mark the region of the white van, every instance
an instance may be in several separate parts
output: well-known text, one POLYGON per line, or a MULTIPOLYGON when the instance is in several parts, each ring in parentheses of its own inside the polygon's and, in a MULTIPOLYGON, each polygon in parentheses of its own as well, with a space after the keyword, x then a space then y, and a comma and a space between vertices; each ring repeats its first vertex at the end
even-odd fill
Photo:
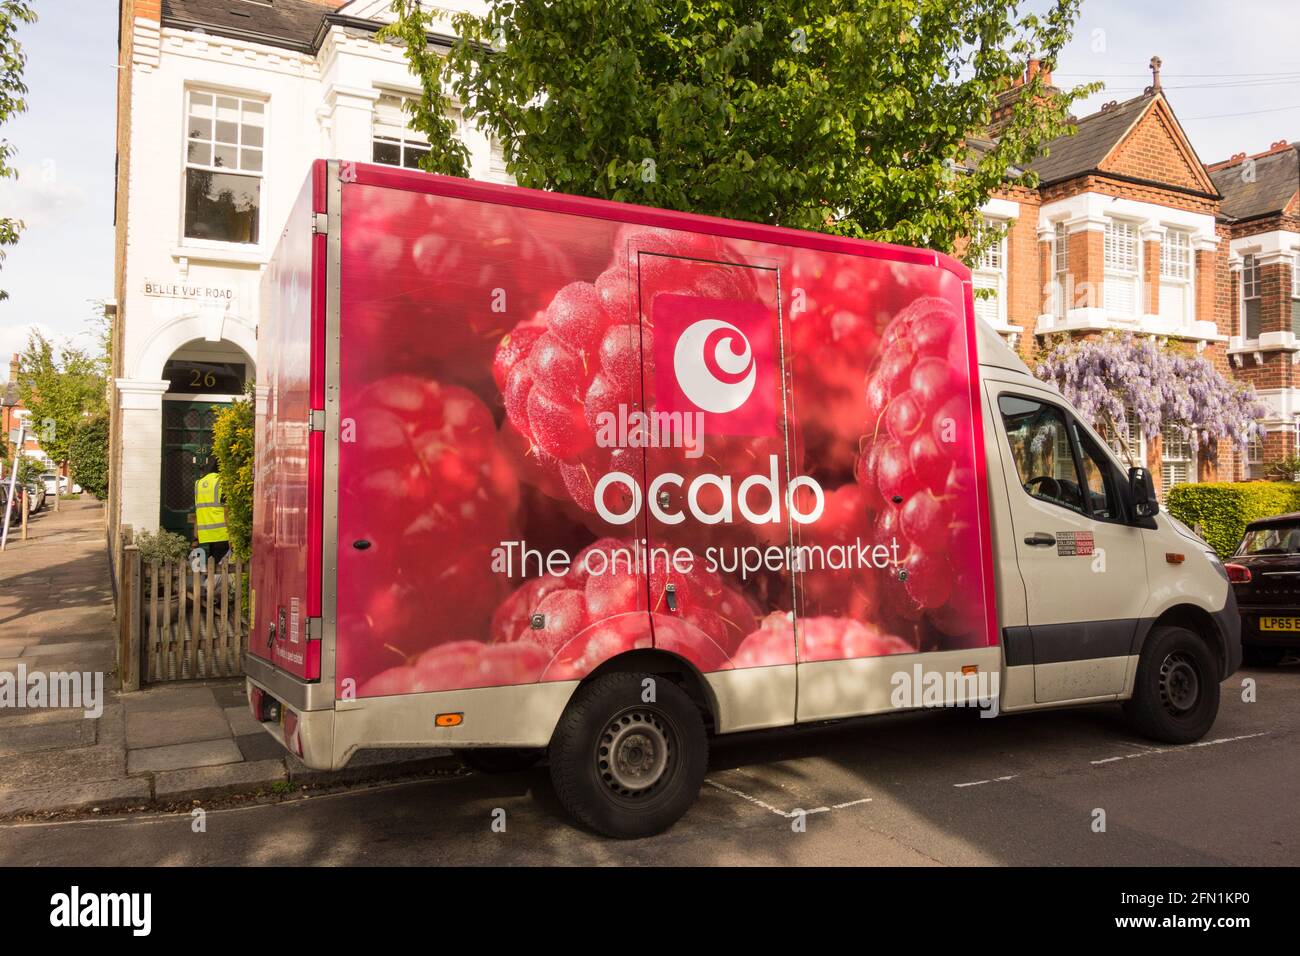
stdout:
POLYGON ((974 315, 970 270, 943 254, 366 165, 317 161, 264 278, 259 363, 252 639, 245 660, 251 709, 266 729, 313 768, 340 769, 359 748, 448 746, 480 770, 516 769, 547 759, 560 802, 589 828, 619 838, 663 831, 691 807, 706 772, 709 736, 932 706, 983 703, 1004 713, 1103 701, 1121 703, 1139 732, 1174 744, 1200 739, 1217 717, 1220 683, 1240 666, 1239 619, 1225 570, 1208 545, 1159 510, 1148 472, 1122 466, 1093 431, 974 315))

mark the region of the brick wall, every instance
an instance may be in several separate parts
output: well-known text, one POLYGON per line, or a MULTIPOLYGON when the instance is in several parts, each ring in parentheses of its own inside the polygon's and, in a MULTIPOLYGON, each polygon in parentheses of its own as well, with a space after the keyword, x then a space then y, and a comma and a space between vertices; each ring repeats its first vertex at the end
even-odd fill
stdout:
MULTIPOLYGON (((114 561, 119 553, 116 544, 119 532, 120 498, 125 478, 122 459, 122 417, 115 379, 124 376, 126 277, 125 268, 129 215, 129 185, 131 162, 130 141, 132 122, 133 62, 135 53, 134 26, 136 18, 160 23, 162 0, 120 0, 119 47, 117 78, 117 101, 115 143, 116 148, 114 221, 115 225, 115 255, 114 296, 118 305, 112 331, 112 364, 107 397, 110 415, 109 496, 106 532, 110 543, 109 552, 114 561)), ((115 581, 119 570, 114 566, 115 581)))
POLYGON ((1142 309, 1145 314, 1159 314, 1160 278, 1160 264, 1161 244, 1159 240, 1143 240, 1142 244, 1142 266, 1141 275, 1143 300, 1142 309))
POLYGON ((1192 165, 1180 147, 1179 140, 1163 102, 1157 101, 1148 111, 1136 128, 1116 148, 1101 166, 1107 171, 1201 191, 1213 191, 1206 185, 1206 174, 1192 165))
POLYGON ((1007 193, 1002 197, 1019 203, 1019 217, 1011 223, 1007 236, 1007 322, 1022 327, 1017 350, 1032 353, 1034 340, 1033 330, 1039 314, 1045 310, 1039 277, 1042 269, 1037 234, 1040 203, 1036 191, 1018 188, 1007 193))

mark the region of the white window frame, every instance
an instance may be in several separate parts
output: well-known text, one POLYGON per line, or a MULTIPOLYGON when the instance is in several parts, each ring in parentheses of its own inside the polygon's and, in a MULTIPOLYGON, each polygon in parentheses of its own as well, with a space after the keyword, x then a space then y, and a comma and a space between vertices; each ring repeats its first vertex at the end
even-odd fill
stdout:
MULTIPOLYGON (((181 172, 179 188, 178 235, 181 248, 239 250, 260 250, 265 244, 269 198, 267 171, 271 157, 270 139, 271 119, 270 94, 252 90, 240 90, 200 84, 184 86, 182 101, 181 172), (215 172, 257 177, 259 181, 257 242, 243 242, 186 236, 187 194, 188 170, 192 168, 215 172), (213 97, 213 129, 210 141, 216 148, 216 111, 218 98, 232 98, 238 101, 242 119, 244 102, 261 104, 262 113, 261 170, 254 170, 193 163, 189 159, 191 106, 194 94, 213 97)), ((242 140, 242 121, 237 135, 242 140)))
POLYGON ((1172 318, 1180 324, 1186 325, 1194 320, 1195 298, 1195 260, 1191 231, 1168 228, 1161 242, 1159 283, 1161 287, 1159 311, 1161 317, 1172 318), (1166 286, 1181 289, 1183 306, 1180 315, 1167 316, 1164 305, 1164 291, 1166 286))
POLYGON ((414 98, 414 94, 399 90, 381 89, 372 110, 370 135, 371 147, 370 160, 381 165, 387 165, 374 157, 375 144, 381 142, 399 146, 399 161, 396 167, 415 168, 419 167, 404 167, 408 151, 425 153, 429 151, 428 137, 410 127, 410 115, 405 108, 407 102, 414 98), (381 111, 385 109, 384 100, 396 100, 395 110, 403 118, 400 126, 394 123, 385 123, 381 111))
POLYGON ((1053 315, 1059 319, 1065 319, 1070 305, 1068 300, 1070 291, 1069 270, 1069 235, 1065 222, 1056 222, 1053 229, 1052 264, 1053 298, 1053 315))
MULTIPOLYGON (((374 146, 379 141, 399 146, 399 165, 392 168, 420 168, 417 166, 405 167, 408 150, 417 153, 428 153, 430 148, 427 136, 411 127, 410 122, 411 117, 405 108, 407 102, 417 98, 420 94, 406 90, 393 88, 377 88, 379 95, 372 110, 371 125, 371 146, 370 161, 385 165, 391 165, 374 159, 374 146), (381 123, 381 104, 384 99, 397 99, 397 111, 404 118, 401 125, 381 123)), ((465 143, 466 124, 462 108, 454 102, 448 102, 448 117, 455 123, 455 136, 465 143)))
POLYGON ((1255 336, 1250 336, 1247 313, 1248 307, 1247 303, 1253 301, 1260 302, 1259 308, 1262 312, 1262 305, 1259 286, 1259 270, 1257 254, 1252 252, 1242 254, 1242 263, 1240 285, 1240 300, 1241 334, 1244 341, 1257 341, 1259 333, 1258 322, 1255 336))
POLYGON ((1009 221, 989 218, 984 218, 985 229, 998 229, 1002 233, 996 243, 988 248, 979 256, 972 271, 972 284, 974 289, 993 289, 995 293, 990 307, 990 298, 975 297, 976 315, 983 318, 995 327, 1005 327, 1008 323, 1007 315, 1008 243, 1009 221), (993 315, 988 314, 991 308, 993 315))
POLYGON ((1131 407, 1126 407, 1125 416, 1128 432, 1127 448, 1118 427, 1109 428, 1104 436, 1107 440, 1107 444, 1118 459, 1132 467, 1146 467, 1146 455, 1145 438, 1135 412, 1131 407))
POLYGON ((1252 479, 1267 477, 1262 473, 1264 465, 1264 443, 1265 435, 1258 432, 1250 438, 1247 444, 1245 459, 1245 478, 1252 479))
POLYGON ((1197 437, 1194 429, 1185 438, 1177 425, 1166 425, 1161 428, 1161 445, 1162 497, 1175 485, 1197 483, 1197 437), (1172 480, 1171 468, 1178 465, 1185 465, 1187 477, 1182 480, 1172 480), (1175 448, 1187 454, 1175 456, 1170 452, 1175 448))
POLYGON ((1107 312, 1127 318, 1135 318, 1142 313, 1142 285, 1141 281, 1142 249, 1138 223, 1128 219, 1111 218, 1106 221, 1103 245, 1103 263, 1104 267, 1103 290, 1104 306, 1107 312), (1131 288, 1131 309, 1125 310, 1112 305, 1112 297, 1123 284, 1131 288), (1121 238, 1126 246, 1131 242, 1131 249, 1121 249, 1121 238))
POLYGON ((1300 339, 1300 251, 1291 254, 1290 312, 1292 332, 1300 339))

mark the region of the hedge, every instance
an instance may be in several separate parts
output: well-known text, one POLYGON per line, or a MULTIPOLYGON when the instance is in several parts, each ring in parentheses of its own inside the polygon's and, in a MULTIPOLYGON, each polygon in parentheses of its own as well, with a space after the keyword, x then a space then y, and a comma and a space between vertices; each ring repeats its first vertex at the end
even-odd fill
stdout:
POLYGON ((108 483, 109 420, 107 414, 100 414, 79 423, 69 449, 69 466, 72 482, 102 501, 108 497, 108 483))
POLYGON ((1242 538, 1245 527, 1250 521, 1300 510, 1300 482, 1250 482, 1236 483, 1208 482, 1179 485, 1169 490, 1165 497, 1165 505, 1169 513, 1189 526, 1199 525, 1201 535, 1221 557, 1226 557, 1235 551, 1242 538))
POLYGON ((253 403, 249 397, 234 402, 217 414, 213 428, 213 454, 217 462, 230 545, 231 549, 239 558, 247 560, 251 553, 253 506, 255 441, 254 436, 255 417, 253 403))

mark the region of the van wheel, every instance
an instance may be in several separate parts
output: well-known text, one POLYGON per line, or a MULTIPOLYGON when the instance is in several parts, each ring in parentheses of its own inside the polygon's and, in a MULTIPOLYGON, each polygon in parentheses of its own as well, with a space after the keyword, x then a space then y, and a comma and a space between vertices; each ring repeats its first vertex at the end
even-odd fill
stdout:
POLYGON ((1285 656, 1286 649, 1272 646, 1266 646, 1247 644, 1243 646, 1243 662, 1252 666, 1277 666, 1285 656))
POLYGON ((453 751, 454 755, 460 759, 470 769, 487 774, 508 773, 530 769, 542 759, 544 751, 538 749, 516 748, 473 748, 453 751))
POLYGON ((708 742, 700 712, 685 692, 668 680, 643 674, 615 673, 598 678, 578 690, 560 719, 549 748, 551 777, 560 802, 575 819, 600 834, 621 839, 644 837, 663 832, 679 819, 696 800, 707 768, 708 742), (643 701, 643 681, 653 680, 654 702, 643 701))
POLYGON ((1169 626, 1154 629, 1147 639, 1139 660, 1133 695, 1124 705, 1124 712, 1132 726, 1140 733, 1158 741, 1180 744, 1196 741, 1208 732, 1217 717, 1220 691, 1217 661, 1202 638, 1186 628, 1169 626))

